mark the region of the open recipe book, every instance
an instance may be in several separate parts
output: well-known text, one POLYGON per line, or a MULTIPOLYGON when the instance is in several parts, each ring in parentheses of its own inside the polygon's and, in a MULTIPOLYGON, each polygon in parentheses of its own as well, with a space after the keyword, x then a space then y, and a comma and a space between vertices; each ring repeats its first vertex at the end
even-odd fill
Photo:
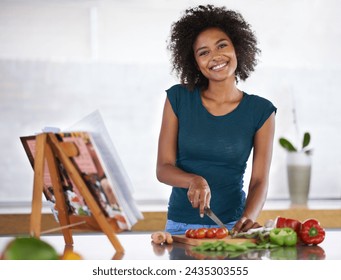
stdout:
MULTIPOLYGON (((70 157, 72 161, 98 205, 102 210, 106 217, 115 219, 120 230, 130 230, 133 225, 139 220, 143 218, 142 214, 138 209, 135 201, 132 196, 132 185, 125 171, 107 131, 103 121, 99 112, 95 111, 67 130, 62 132, 53 132, 57 138, 59 142, 72 142, 77 149, 77 155, 70 157)), ((66 171, 63 164, 56 158, 60 180, 63 188, 68 214, 70 215, 91 216, 92 214, 80 192, 66 171)), ((44 181, 43 192, 47 200, 50 204, 55 217, 58 222, 58 214, 55 205, 55 200, 50 173, 46 161, 44 167, 44 181)), ((36 135, 20 137, 22 143, 33 168, 36 148, 36 135)), ((44 132, 51 132, 51 129, 45 129, 44 132)))

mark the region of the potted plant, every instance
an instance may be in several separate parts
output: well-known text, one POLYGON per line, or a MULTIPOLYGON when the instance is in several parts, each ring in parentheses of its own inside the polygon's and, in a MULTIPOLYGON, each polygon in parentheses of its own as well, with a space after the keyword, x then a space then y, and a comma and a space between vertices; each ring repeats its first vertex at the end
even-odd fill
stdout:
POLYGON ((305 132, 304 135, 302 144, 302 148, 299 150, 288 140, 285 138, 281 137, 279 140, 280 145, 284 148, 289 152, 303 152, 309 155, 311 154, 312 150, 307 148, 310 143, 311 137, 309 132, 305 132))
POLYGON ((295 147, 288 139, 282 137, 279 139, 279 143, 287 152, 287 172, 289 189, 289 193, 292 206, 306 206, 307 204, 310 187, 311 171, 311 159, 312 149, 309 148, 311 137, 309 132, 305 132, 304 135, 301 147, 299 148, 295 147))

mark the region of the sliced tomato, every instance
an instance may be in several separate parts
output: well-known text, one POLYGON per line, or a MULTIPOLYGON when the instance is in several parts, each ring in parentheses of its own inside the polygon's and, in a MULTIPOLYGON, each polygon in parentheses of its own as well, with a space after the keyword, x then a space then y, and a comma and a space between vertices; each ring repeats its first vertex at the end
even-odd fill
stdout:
POLYGON ((207 229, 205 228, 198 228, 200 229, 196 229, 195 232, 195 238, 200 239, 202 239, 206 237, 206 233, 207 229))
POLYGON ((207 228, 206 234, 206 238, 214 238, 216 235, 216 229, 214 228, 209 228, 208 230, 207 228))
POLYGON ((193 229, 188 229, 187 231, 186 229, 185 236, 188 238, 195 238, 195 230, 193 229))
POLYGON ((216 232, 216 238, 221 239, 227 237, 228 233, 228 230, 224 228, 219 228, 216 232))

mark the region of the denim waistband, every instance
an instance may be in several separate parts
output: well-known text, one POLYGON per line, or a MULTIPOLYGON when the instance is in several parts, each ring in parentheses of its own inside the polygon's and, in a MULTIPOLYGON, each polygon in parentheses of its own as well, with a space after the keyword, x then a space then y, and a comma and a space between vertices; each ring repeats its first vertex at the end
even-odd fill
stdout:
MULTIPOLYGON (((178 235, 185 234, 186 230, 189 229, 207 228, 216 228, 220 226, 216 225, 211 225, 193 224, 189 224, 176 222, 171 220, 167 220, 165 228, 165 232, 166 231, 173 235, 178 235)), ((234 221, 226 224, 225 225, 230 232, 234 226, 236 222, 237 221, 234 221)))

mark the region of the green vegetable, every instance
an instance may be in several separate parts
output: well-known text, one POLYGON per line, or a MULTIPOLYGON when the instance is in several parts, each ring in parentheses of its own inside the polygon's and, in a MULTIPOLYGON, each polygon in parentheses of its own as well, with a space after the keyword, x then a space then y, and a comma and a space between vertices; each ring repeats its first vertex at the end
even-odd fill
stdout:
POLYGON ((274 244, 281 246, 295 246, 297 242, 297 235, 295 231, 293 229, 289 228, 275 228, 270 231, 270 241, 273 245, 274 244))
POLYGON ((3 253, 3 259, 8 260, 57 260, 59 257, 55 249, 49 244, 37 238, 33 237, 17 237, 9 242, 6 247, 3 253))

